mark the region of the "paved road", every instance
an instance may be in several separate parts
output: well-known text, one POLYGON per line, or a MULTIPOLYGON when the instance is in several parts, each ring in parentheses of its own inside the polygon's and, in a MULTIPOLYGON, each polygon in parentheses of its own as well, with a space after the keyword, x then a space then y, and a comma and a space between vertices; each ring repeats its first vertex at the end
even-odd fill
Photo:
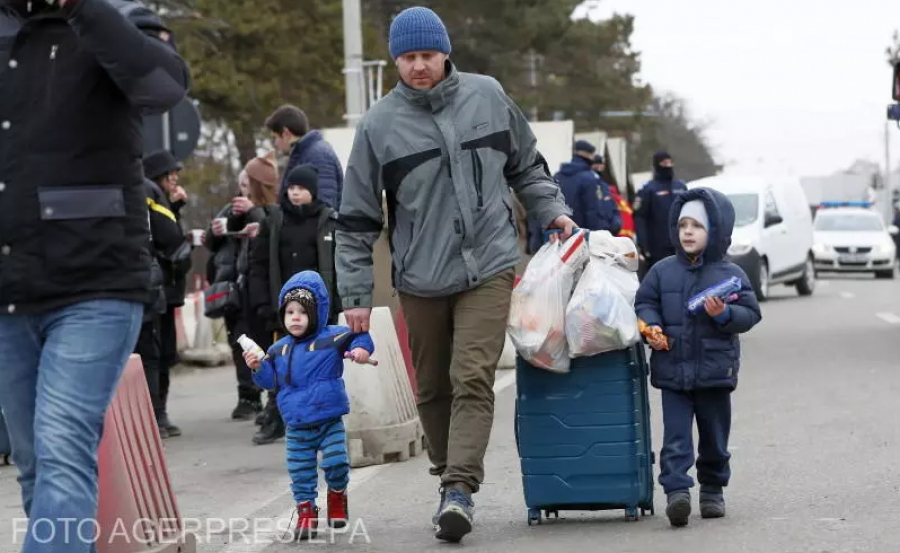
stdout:
MULTIPOLYGON (((900 508, 900 426, 895 420, 900 374, 900 283, 850 278, 824 281, 813 298, 798 298, 792 290, 776 287, 773 300, 763 305, 765 321, 745 338, 741 386, 736 394, 732 445, 734 478, 727 492, 729 517, 715 522, 693 518, 688 529, 671 530, 663 513, 664 498, 657 485, 657 516, 626 523, 622 512, 581 513, 563 512, 559 521, 527 527, 512 426, 515 385, 508 371, 498 378, 497 417, 487 461, 487 481, 477 497, 477 528, 463 543, 471 550, 535 553, 553 546, 622 553, 655 551, 705 553, 769 552, 824 553, 896 551, 900 542, 900 526, 895 521, 900 508)), ((292 506, 283 465, 283 444, 260 447, 251 445, 252 424, 227 421, 234 400, 233 377, 227 369, 199 369, 178 374, 173 387, 172 411, 186 435, 166 442, 169 464, 185 518, 239 518, 256 530, 256 543, 241 544, 238 536, 217 531, 216 521, 200 532, 203 553, 296 551, 297 545, 265 543, 281 536, 266 531, 274 525, 285 525, 292 506)), ((321 536, 330 551, 401 552, 439 551, 440 545, 431 535, 429 520, 436 505, 436 481, 427 474, 428 461, 423 456, 404 463, 353 470, 350 503, 353 524, 346 534, 321 536)), ((14 471, 0 469, 0 522, 19 516, 14 471)), ((654 449, 658 451, 661 433, 658 392, 651 392, 654 449)), ((11 543, 11 527, 0 523, 0 544, 11 543)), ((2 553, 16 551, 16 547, 0 547, 2 553)), ((231 522, 232 529, 243 531, 239 522, 231 522)), ((307 550, 326 545, 303 545, 307 550)))

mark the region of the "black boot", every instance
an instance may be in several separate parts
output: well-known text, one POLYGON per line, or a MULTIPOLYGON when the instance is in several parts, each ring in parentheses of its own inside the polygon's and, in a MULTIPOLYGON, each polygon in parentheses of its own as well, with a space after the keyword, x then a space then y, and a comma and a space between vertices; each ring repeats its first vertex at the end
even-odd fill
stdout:
POLYGON ((258 413, 262 411, 262 407, 261 402, 241 398, 231 415, 232 420, 242 421, 249 420, 255 417, 258 413))
POLYGON ((181 436, 182 432, 181 432, 180 428, 171 423, 168 417, 167 413, 163 413, 158 420, 158 424, 160 428, 161 436, 162 438, 163 431, 164 429, 167 435, 163 439, 167 437, 174 437, 181 436))
POLYGON ((254 436, 252 440, 256 445, 263 445, 270 444, 285 436, 285 425, 277 409, 271 409, 267 408, 267 413, 265 421, 259 430, 254 436))

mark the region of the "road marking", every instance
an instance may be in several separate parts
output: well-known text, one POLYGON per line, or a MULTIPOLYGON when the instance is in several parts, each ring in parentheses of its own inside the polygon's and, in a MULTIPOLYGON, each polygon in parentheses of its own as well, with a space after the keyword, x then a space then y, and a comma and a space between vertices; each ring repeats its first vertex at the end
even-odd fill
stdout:
MULTIPOLYGON (((284 543, 288 538, 283 532, 258 532, 253 534, 253 541, 249 544, 241 540, 233 542, 221 549, 221 553, 260 553, 275 543, 284 543)), ((351 469, 348 493, 369 481, 380 472, 391 465, 384 464, 351 469)), ((516 371, 505 369, 500 372, 501 376, 495 380, 493 390, 496 395, 516 382, 516 371)), ((289 529, 294 521, 297 509, 293 507, 278 515, 274 520, 274 529, 289 529)), ((327 524, 326 517, 327 489, 320 490, 315 504, 320 507, 320 515, 321 521, 318 539, 322 539, 323 531, 328 532, 327 528, 322 529, 322 524, 327 524)), ((278 494, 263 505, 260 509, 268 505, 281 500, 286 496, 291 497, 291 492, 278 494)), ((427 455, 424 451, 421 455, 427 455)))
POLYGON ((843 291, 845 292, 840 292, 840 297, 844 298, 845 299, 851 299, 855 298, 855 294, 854 294, 850 292, 843 291))
POLYGON ((880 313, 877 313, 876 316, 886 322, 890 324, 900 324, 900 316, 890 312, 884 312, 880 313))

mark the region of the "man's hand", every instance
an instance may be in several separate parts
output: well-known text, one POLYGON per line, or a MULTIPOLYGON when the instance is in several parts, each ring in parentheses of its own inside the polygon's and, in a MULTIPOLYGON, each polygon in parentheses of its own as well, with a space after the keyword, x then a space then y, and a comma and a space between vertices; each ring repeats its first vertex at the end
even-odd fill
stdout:
MULTIPOLYGON (((549 228, 552 229, 558 229, 562 231, 558 238, 564 241, 571 237, 575 230, 576 226, 575 222, 569 216, 562 215, 553 220, 549 228)), ((553 240, 556 234, 551 235, 551 240, 553 240)))
POLYGON ((371 308, 352 308, 344 311, 347 323, 353 333, 361 333, 369 331, 370 324, 371 308))
POLYGON ((349 352, 350 358, 355 362, 361 364, 366 364, 369 360, 370 356, 368 351, 362 348, 355 348, 349 352))
POLYGON ((717 317, 723 314, 725 310, 726 306, 723 300, 717 297, 708 297, 704 304, 705 309, 708 315, 712 317, 717 317))

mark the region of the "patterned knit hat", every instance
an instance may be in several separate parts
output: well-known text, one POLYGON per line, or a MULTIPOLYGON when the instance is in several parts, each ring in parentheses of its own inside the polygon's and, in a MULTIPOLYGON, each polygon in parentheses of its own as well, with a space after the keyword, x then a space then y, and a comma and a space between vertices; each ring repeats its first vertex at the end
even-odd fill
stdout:
MULTIPOLYGON (((317 315, 317 302, 315 296, 312 291, 304 288, 296 288, 286 293, 279 311, 282 324, 284 326, 284 319, 287 306, 290 302, 295 301, 301 304, 307 315, 309 322, 306 332, 299 338, 304 338, 316 332, 318 324, 317 315)), ((285 327, 285 331, 289 330, 285 327)))

